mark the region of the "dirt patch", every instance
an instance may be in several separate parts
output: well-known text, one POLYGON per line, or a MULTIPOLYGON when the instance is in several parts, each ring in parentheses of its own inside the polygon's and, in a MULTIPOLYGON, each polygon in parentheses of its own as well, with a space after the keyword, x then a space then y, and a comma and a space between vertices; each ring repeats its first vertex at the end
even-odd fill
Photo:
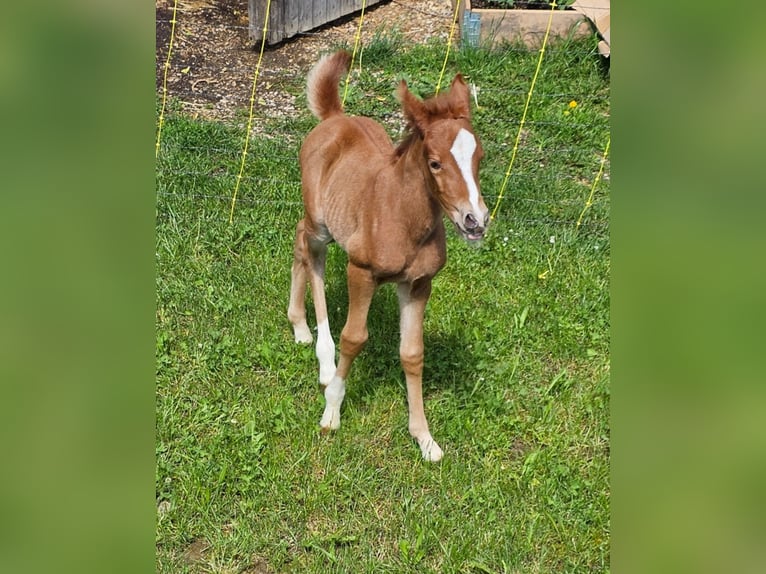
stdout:
POLYGON ((266 560, 256 555, 252 555, 250 563, 244 570, 242 570, 240 574, 273 574, 273 572, 266 561, 266 560))
MULTIPOLYGON (((196 117, 227 120, 236 117, 238 110, 248 109, 260 45, 254 47, 248 38, 248 13, 247 0, 178 0, 176 23, 167 82, 168 96, 179 99, 184 112, 196 117)), ((272 47, 267 47, 261 63, 256 91, 257 114, 275 116, 295 113, 295 85, 302 85, 305 75, 320 53, 343 43, 352 47, 360 16, 356 14, 272 47)), ((366 9, 361 40, 368 43, 376 34, 395 31, 408 41, 425 42, 435 37, 447 43, 453 14, 450 0, 391 0, 366 9)), ((173 15, 173 0, 156 0, 156 86, 158 93, 162 93, 173 15)))
POLYGON ((183 562, 187 564, 194 564, 203 561, 205 558, 205 554, 210 547, 210 543, 204 538, 198 538, 191 543, 183 552, 182 557, 183 562))

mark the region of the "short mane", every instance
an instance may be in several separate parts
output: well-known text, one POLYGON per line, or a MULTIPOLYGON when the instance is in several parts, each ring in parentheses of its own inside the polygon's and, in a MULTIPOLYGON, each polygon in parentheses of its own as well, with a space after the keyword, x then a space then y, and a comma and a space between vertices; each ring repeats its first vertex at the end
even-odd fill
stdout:
POLYGON ((410 129, 409 131, 402 140, 397 146, 394 153, 394 157, 398 158, 404 155, 409 149, 417 138, 420 137, 416 130, 410 129))

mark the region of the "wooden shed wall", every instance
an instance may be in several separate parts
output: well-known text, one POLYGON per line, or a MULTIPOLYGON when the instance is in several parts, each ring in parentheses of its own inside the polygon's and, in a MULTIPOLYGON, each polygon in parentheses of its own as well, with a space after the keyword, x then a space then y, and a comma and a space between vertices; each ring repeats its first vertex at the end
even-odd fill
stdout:
MULTIPOLYGON (((362 9, 363 0, 271 0, 266 38, 266 44, 274 44, 303 32, 308 31, 353 13, 362 9)), ((268 0, 248 0, 249 20, 249 37, 254 44, 262 41, 265 17, 268 0)), ((366 6, 371 6, 379 3, 384 0, 367 0, 366 6)))

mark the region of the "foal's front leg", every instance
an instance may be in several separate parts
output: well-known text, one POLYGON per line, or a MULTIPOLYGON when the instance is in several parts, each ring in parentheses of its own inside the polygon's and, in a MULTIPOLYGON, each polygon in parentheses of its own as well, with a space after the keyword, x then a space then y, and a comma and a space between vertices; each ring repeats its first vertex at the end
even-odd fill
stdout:
POLYGON ((418 441, 424 461, 438 462, 443 456, 443 452, 430 433, 424 410, 422 391, 422 375, 424 359, 423 324, 425 309, 431 290, 431 280, 423 278, 412 284, 404 283, 398 285, 401 330, 400 357, 406 379, 409 413, 409 433, 418 441))

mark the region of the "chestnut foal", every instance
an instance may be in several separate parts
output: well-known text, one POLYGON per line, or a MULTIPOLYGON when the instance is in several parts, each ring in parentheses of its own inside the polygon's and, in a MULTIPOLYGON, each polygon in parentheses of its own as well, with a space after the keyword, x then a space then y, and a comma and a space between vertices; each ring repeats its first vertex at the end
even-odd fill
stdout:
POLYGON ((423 101, 414 96, 402 80, 397 92, 410 133, 396 149, 383 127, 369 118, 345 116, 338 92, 339 80, 349 70, 350 54, 342 51, 323 57, 308 74, 307 89, 309 108, 322 121, 307 135, 300 152, 305 217, 297 224, 288 319, 292 322, 296 342, 311 343, 312 335, 306 321, 305 296, 307 279, 311 286, 317 321, 316 355, 319 362, 319 381, 325 388, 326 405, 320 424, 323 430, 338 429, 346 379, 353 361, 368 340, 367 320, 368 310, 376 287, 383 282, 397 282, 401 328, 400 359, 406 377, 410 434, 418 441, 424 460, 439 461, 444 453, 430 434, 424 411, 422 389, 424 312, 431 290, 431 281, 447 260, 442 210, 452 221, 461 235, 471 242, 482 238, 490 218, 478 187, 478 168, 483 151, 470 123, 470 101, 468 89, 460 73, 454 77, 449 92, 423 101), (334 240, 348 253, 347 277, 349 296, 348 316, 340 338, 340 358, 336 369, 334 344, 329 327, 325 295, 324 278, 327 244, 334 240))

